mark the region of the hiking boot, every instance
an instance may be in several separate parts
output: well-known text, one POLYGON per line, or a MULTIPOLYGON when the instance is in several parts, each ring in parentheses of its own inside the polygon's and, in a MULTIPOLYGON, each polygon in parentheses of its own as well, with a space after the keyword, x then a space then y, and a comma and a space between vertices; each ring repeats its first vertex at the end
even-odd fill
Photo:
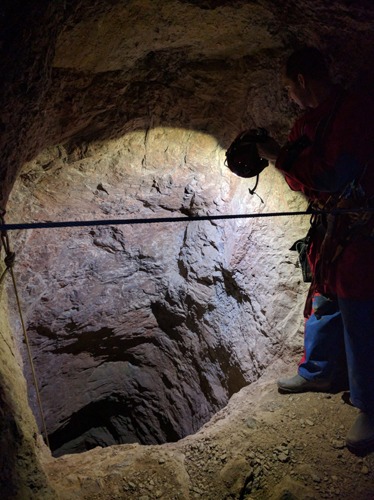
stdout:
POLYGON ((355 452, 361 452, 365 451, 369 448, 374 447, 374 414, 370 413, 360 412, 355 421, 350 429, 346 438, 346 443, 348 448, 355 452))
POLYGON ((315 392, 328 392, 331 388, 331 381, 324 379, 320 379, 308 380, 297 374, 293 377, 280 379, 277 382, 279 392, 284 393, 299 393, 312 391, 315 392))

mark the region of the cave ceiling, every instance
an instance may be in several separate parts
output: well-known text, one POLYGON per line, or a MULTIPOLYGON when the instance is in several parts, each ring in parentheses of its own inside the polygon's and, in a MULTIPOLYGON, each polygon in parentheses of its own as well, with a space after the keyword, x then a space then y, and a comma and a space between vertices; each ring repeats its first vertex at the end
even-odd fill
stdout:
POLYGON ((1 150, 3 205, 20 167, 48 145, 62 143, 76 143, 121 136, 131 129, 159 125, 176 126, 210 131, 225 148, 237 130, 246 125, 268 126, 274 134, 285 134, 289 121, 289 112, 282 92, 279 72, 285 57, 291 48, 303 43, 313 43, 325 50, 337 61, 335 69, 343 80, 350 81, 367 68, 373 48, 372 28, 374 9, 371 1, 266 1, 146 1, 86 0, 49 2, 45 0, 37 2, 4 1, 1 7, 2 17, 1 71, 2 76, 1 150), (250 109, 250 101, 257 103, 257 109, 250 109), (176 100, 180 103, 178 113, 175 107, 176 100))

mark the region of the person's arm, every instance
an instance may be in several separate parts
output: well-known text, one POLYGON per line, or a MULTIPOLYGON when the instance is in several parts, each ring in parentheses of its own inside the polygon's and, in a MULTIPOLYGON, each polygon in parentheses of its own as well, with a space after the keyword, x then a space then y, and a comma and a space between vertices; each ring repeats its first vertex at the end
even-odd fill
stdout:
MULTIPOLYGON (((362 112, 354 101, 348 101, 340 108, 333 121, 331 128, 321 141, 307 141, 294 154, 292 141, 281 150, 276 162, 276 168, 282 171, 290 187, 295 186, 299 190, 305 191, 305 188, 320 192, 329 193, 339 192, 362 171, 362 164, 359 153, 360 149, 359 145, 362 125, 362 112)), ((296 143, 302 139, 300 133, 296 143)))

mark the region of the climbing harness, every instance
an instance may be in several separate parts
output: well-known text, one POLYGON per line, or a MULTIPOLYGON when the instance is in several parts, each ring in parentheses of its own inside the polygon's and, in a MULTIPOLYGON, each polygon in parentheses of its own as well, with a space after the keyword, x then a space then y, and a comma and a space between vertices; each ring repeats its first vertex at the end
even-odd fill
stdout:
POLYGON ((40 415, 45 439, 46 444, 49 448, 49 440, 44 416, 36 373, 32 357, 30 344, 22 312, 22 310, 17 286, 13 268, 15 261, 15 253, 11 251, 9 237, 6 230, 2 228, 6 226, 4 219, 5 212, 3 210, 0 214, 1 228, 1 241, 6 255, 4 259, 5 265, 6 267, 1 276, 0 281, 0 287, 8 271, 11 275, 16 301, 21 324, 29 361, 36 393, 40 415))

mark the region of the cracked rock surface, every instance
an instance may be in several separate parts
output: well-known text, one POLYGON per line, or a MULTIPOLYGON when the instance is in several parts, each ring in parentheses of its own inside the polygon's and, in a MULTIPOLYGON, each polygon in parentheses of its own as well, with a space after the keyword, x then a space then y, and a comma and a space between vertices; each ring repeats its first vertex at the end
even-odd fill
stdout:
MULTIPOLYGON (((256 380, 273 358, 278 356, 286 333, 281 324, 287 324, 287 335, 292 339, 302 328, 302 284, 296 255, 287 248, 301 233, 288 221, 284 224, 275 219, 265 223, 260 220, 206 221, 104 226, 32 231, 19 234, 17 275, 45 412, 50 443, 55 455, 83 451, 95 446, 137 442, 147 444, 175 441, 195 432, 228 402, 229 398, 244 386, 256 380)), ((34 220, 125 219, 160 218, 190 215, 245 213, 248 209, 273 211, 298 205, 293 196, 281 200, 283 181, 272 168, 263 176, 259 192, 266 203, 249 194, 244 183, 229 175, 224 167, 223 152, 209 135, 157 129, 146 133, 135 133, 121 140, 91 146, 77 159, 61 148, 53 148, 25 167, 9 203, 9 214, 26 213, 34 220), (132 172, 127 155, 128 150, 134 162, 145 163, 140 177, 132 172), (189 158, 171 171, 175 158, 189 158), (163 156, 171 143, 174 150, 163 156), (137 158, 133 155, 139 149, 144 152, 137 158), (207 166, 201 172, 201 160, 207 166)), ((37 416, 38 411, 31 386, 29 398, 37 416)))

